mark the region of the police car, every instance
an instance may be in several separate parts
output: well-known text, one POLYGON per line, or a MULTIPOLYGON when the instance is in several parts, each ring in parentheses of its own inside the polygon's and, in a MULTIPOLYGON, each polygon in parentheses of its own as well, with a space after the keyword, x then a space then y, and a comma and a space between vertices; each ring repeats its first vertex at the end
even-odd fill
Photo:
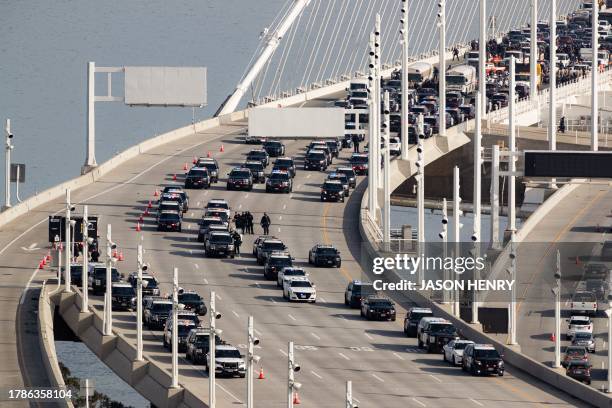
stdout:
POLYGON ((307 277, 294 277, 293 279, 289 279, 284 281, 283 292, 283 297, 291 302, 292 301, 304 301, 314 303, 316 302, 316 287, 310 281, 307 277))
POLYGON ((266 181, 266 192, 276 192, 289 193, 292 191, 293 183, 292 179, 288 171, 274 170, 270 175, 266 181))

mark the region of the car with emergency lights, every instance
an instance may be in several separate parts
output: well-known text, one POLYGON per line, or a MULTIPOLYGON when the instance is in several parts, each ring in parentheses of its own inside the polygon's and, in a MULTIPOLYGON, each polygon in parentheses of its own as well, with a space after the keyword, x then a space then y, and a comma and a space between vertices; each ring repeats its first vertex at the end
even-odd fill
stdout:
POLYGON ((243 167, 248 168, 251 172, 253 179, 253 183, 265 183, 265 168, 262 163, 258 160, 248 160, 244 163, 243 167))
POLYGON ((185 180, 184 185, 186 189, 191 189, 202 188, 206 189, 210 188, 211 180, 207 169, 203 167, 197 167, 193 166, 185 175, 185 180))
MULTIPOLYGON (((142 278, 143 283, 142 290, 143 297, 146 296, 159 296, 160 294, 159 283, 155 276, 148 274, 143 273, 142 278)), ((138 278, 138 272, 133 272, 128 276, 128 281, 132 286, 135 290, 137 288, 138 278)))
POLYGON ((315 303, 317 294, 315 285, 306 277, 294 277, 294 278, 285 280, 283 283, 283 297, 289 301, 301 301, 315 303))
POLYGON ((337 248, 332 245, 317 244, 309 250, 308 263, 315 266, 327 266, 340 268, 342 262, 340 252, 337 248))
POLYGON ((502 357, 496 349, 492 345, 486 344, 469 344, 464 349, 462 361, 462 369, 469 372, 473 375, 488 375, 492 374, 500 376, 503 376, 505 371, 505 366, 502 357))
POLYGON ((219 166, 217 160, 213 158, 209 157, 200 157, 195 164, 195 167, 203 168, 207 169, 209 175, 210 183, 217 183, 219 179, 219 166))
POLYGON ((257 261, 259 265, 264 265, 266 262, 269 255, 274 252, 279 251, 285 251, 287 248, 285 244, 279 239, 274 237, 270 237, 260 240, 256 240, 257 245, 255 248, 257 261))
POLYGON ((327 180, 335 181, 334 180, 338 181, 342 184, 344 191, 345 198, 346 197, 348 197, 350 193, 350 189, 348 177, 345 175, 346 174, 333 172, 329 174, 328 173, 327 180))
POLYGON ((417 335, 418 343, 419 348, 425 348, 428 353, 441 352, 444 346, 445 345, 452 340, 455 340, 459 338, 457 330, 451 322, 443 319, 439 320, 432 320, 426 321, 417 335))
MULTIPOLYGON (((246 374, 246 365, 243 357, 237 348, 228 344, 222 344, 215 347, 215 376, 225 376, 232 377, 237 376, 244 378, 246 374)), ((206 359, 206 368, 208 372, 210 369, 210 351, 208 351, 206 359)))
POLYGON ((295 277, 308 277, 309 275, 303 268, 295 267, 291 266, 289 267, 285 267, 280 270, 277 275, 277 287, 282 288, 286 280, 289 280, 295 277))
MULTIPOLYGON (((193 321, 189 320, 177 320, 178 332, 177 330, 178 350, 180 352, 185 352, 187 347, 187 336, 192 329, 197 328, 193 321)), ((172 335, 173 327, 171 319, 168 319, 165 325, 163 337, 162 341, 164 348, 171 348, 173 339, 172 340, 172 335)))
POLYGON ((293 264, 293 258, 288 252, 284 251, 276 251, 270 253, 267 257, 264 266, 264 277, 269 280, 277 280, 279 271, 286 267, 291 267, 293 264))
MULTIPOLYGON (((191 362, 197 365, 206 363, 206 356, 209 351, 210 341, 210 328, 196 328, 191 330, 187 336, 186 353, 186 359, 191 362)), ((215 337, 215 344, 217 345, 225 344, 217 334, 215 337)))
POLYGON ((284 155, 285 153, 285 145, 281 142, 277 140, 268 140, 264 142, 262 146, 264 150, 268 153, 269 157, 279 157, 284 155))
POLYGON ((234 258, 235 254, 234 240, 230 233, 226 231, 209 231, 205 239, 204 244, 205 255, 208 257, 219 256, 234 258))
POLYGON ((168 196, 173 199, 175 195, 178 195, 182 204, 183 212, 188 211, 189 207, 189 201, 187 193, 179 186, 175 185, 169 185, 171 186, 166 186, 162 192, 161 197, 168 196))
POLYGON ((443 360, 452 364, 459 367, 462 363, 463 353, 466 346, 470 344, 474 344, 474 342, 469 340, 455 339, 457 340, 452 340, 443 346, 443 360))
POLYGON ((229 223, 225 221, 220 217, 216 216, 205 216, 198 222, 199 226, 197 240, 199 242, 203 242, 206 236, 213 226, 218 226, 224 230, 228 230, 229 223))
POLYGON ((409 337, 416 337, 417 333, 417 328, 419 323, 423 317, 433 317, 433 311, 429 308, 413 307, 408 310, 404 319, 404 333, 409 337))
POLYGON ((254 161, 256 160, 261 162, 264 167, 267 167, 269 163, 269 154, 265 151, 267 150, 259 149, 248 151, 246 159, 248 161, 254 161))
POLYGON ((246 168, 234 168, 228 175, 226 186, 226 190, 242 190, 251 191, 253 188, 253 177, 250 169, 246 168))
POLYGON ((355 188, 356 186, 356 174, 352 167, 337 167, 335 171, 337 173, 341 173, 346 175, 348 179, 349 187, 351 188, 355 188))
POLYGON ((163 328, 168 317, 171 312, 172 308, 172 301, 165 299, 153 299, 150 303, 146 304, 144 311, 143 324, 148 328, 154 330, 158 330, 163 328))
POLYGON ((157 231, 175 231, 182 232, 182 219, 180 215, 173 211, 162 211, 158 218, 157 223, 157 231))
POLYGON ((324 151, 320 150, 309 150, 306 154, 304 160, 304 170, 310 170, 312 169, 321 171, 325 171, 328 167, 328 163, 326 155, 324 151))
POLYGON ((287 171, 292 179, 296 176, 296 167, 293 158, 287 157, 280 157, 275 160, 272 171, 280 170, 278 171, 287 171))
POLYGON ((390 299, 380 296, 372 295, 363 299, 361 303, 361 308, 360 312, 362 317, 364 317, 368 320, 387 320, 396 321, 396 315, 395 304, 390 299))
POLYGON ((376 290, 374 288, 372 283, 360 281, 361 280, 354 280, 349 282, 345 291, 344 298, 345 305, 346 305, 352 308, 357 308, 361 306, 362 299, 368 296, 376 294, 376 290))
POLYGON ((288 171, 284 171, 274 170, 269 176, 266 181, 266 193, 273 192, 290 193, 293 189, 293 181, 288 171))
POLYGON ((207 308, 203 298, 196 292, 192 290, 182 290, 178 295, 178 300, 180 304, 184 305, 185 310, 191 311, 195 313, 200 316, 204 316, 207 312, 207 308))
POLYGON ((368 175, 368 155, 363 153, 353 153, 349 160, 351 166, 354 171, 357 175, 368 175))
POLYGON ((116 283, 112 283, 111 289, 112 309, 120 311, 126 311, 132 309, 134 305, 134 301, 136 297, 136 293, 132 285, 126 282, 118 282, 116 283))
POLYGON ((338 180, 326 180, 321 187, 320 199, 322 202, 326 201, 345 202, 345 189, 342 183, 338 180))

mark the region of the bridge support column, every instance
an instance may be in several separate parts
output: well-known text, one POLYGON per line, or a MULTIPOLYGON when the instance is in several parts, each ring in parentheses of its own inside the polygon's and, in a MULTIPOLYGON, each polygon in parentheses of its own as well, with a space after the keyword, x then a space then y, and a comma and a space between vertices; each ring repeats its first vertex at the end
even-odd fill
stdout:
POLYGON ((81 174, 85 174, 97 166, 95 155, 95 62, 88 62, 87 79, 87 122, 86 145, 86 159, 84 164, 81 169, 81 174))
POLYGON ((491 220, 490 224, 491 232, 491 236, 490 241, 492 250, 500 250, 501 246, 499 233, 499 177, 500 155, 499 145, 493 145, 492 148, 491 177, 490 195, 491 211, 491 220))
MULTIPOLYGON (((453 170, 453 217, 454 235, 453 239, 455 246, 454 257, 461 257, 460 241, 461 243, 460 230, 462 226, 460 222, 460 217, 462 214, 460 207, 461 200, 460 193, 460 176, 459 167, 455 166, 453 170)), ((457 317, 460 317, 460 294, 458 290, 454 288, 453 292, 452 309, 453 314, 457 317)))
POLYGON ((599 26, 598 22, 599 12, 599 0, 592 0, 592 68, 591 101, 591 115, 592 119, 591 146, 591 151, 598 151, 598 126, 599 122, 598 101, 598 94, 599 86, 598 82, 599 78, 598 43, 598 30, 599 26))
POLYGON ((408 74, 408 67, 409 63, 408 59, 409 55, 408 32, 409 27, 408 20, 408 5, 406 0, 400 0, 402 3, 401 13, 402 11, 400 35, 400 43, 402 47, 402 87, 401 112, 402 116, 400 121, 401 125, 401 156, 402 160, 408 160, 408 151, 409 147, 408 138, 408 121, 409 105, 408 91, 409 87, 408 74))

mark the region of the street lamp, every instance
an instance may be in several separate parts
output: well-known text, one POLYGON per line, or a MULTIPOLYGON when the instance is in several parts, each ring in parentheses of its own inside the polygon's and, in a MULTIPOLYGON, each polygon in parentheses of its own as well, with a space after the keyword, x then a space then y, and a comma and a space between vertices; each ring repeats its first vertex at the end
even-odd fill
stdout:
MULTIPOLYGON (((369 63, 368 108, 369 123, 368 124, 368 138, 369 146, 374 146, 376 143, 377 132, 376 131, 376 98, 375 96, 377 88, 376 83, 377 79, 376 70, 376 60, 375 33, 372 32, 370 36, 370 59, 369 63)), ((373 220, 376 220, 377 180, 375 177, 375 158, 373 152, 368 153, 368 208, 370 216, 373 220)))
POLYGON ((112 270, 113 264, 117 260, 112 256, 112 252, 117 246, 112 240, 112 235, 111 224, 107 224, 107 235, 106 272, 104 312, 104 323, 105 321, 104 330, 104 335, 112 335, 112 270))
MULTIPOLYGON (((447 202, 446 198, 443 198, 442 209, 442 213, 443 217, 441 221, 442 226, 442 230, 439 235, 443 242, 443 259, 446 259, 448 255, 447 253, 448 251, 448 223, 447 206, 447 202)), ((444 289, 443 294, 443 303, 449 303, 449 290, 444 289)), ((448 274, 449 270, 445 267, 443 267, 444 281, 447 281, 449 278, 448 274)))
POLYGON ((11 207, 10 175, 11 161, 11 150, 15 147, 11 142, 14 136, 11 130, 11 123, 10 119, 6 119, 5 128, 5 204, 3 210, 7 209, 11 207))
POLYGON ((516 261, 517 253, 516 255, 515 240, 515 233, 516 232, 512 231, 511 240, 511 251, 509 255, 511 264, 507 271, 510 275, 511 279, 514 283, 511 290, 511 299, 509 307, 510 312, 508 326, 509 324, 509 333, 510 335, 508 341, 508 345, 516 345, 517 343, 516 337, 517 333, 517 329, 516 327, 517 321, 516 292, 517 272, 516 261))
POLYGON ((254 355, 254 347, 260 344, 260 340, 254 336, 253 316, 249 316, 248 319, 247 330, 248 334, 247 343, 248 347, 246 363, 247 381, 247 408, 253 408, 253 364, 260 362, 260 356, 254 355))
POLYGON ((301 383, 295 381, 294 374, 300 371, 301 366, 294 361, 294 344, 291 340, 288 344, 288 381, 287 396, 288 408, 293 408, 294 400, 294 390, 297 394, 297 391, 303 387, 301 383))
POLYGON ((89 233, 88 206, 84 204, 83 210, 83 214, 82 229, 83 239, 82 243, 83 247, 82 275, 82 308, 81 312, 85 314, 88 310, 88 280, 89 244, 93 242, 93 238, 89 238, 89 233))
POLYGON ((65 278, 65 292, 71 292, 71 275, 70 271, 71 259, 72 255, 71 254, 72 250, 71 245, 71 224, 70 226, 72 208, 71 203, 71 192, 69 188, 66 191, 65 227, 65 278))
POLYGON ((446 136, 446 59, 445 61, 446 53, 446 0, 439 0, 438 5, 439 11, 437 15, 438 19, 439 37, 439 73, 438 77, 439 85, 439 101, 440 105, 439 114, 439 127, 438 134, 442 136, 446 136))
POLYGON ((383 236, 384 250, 389 252, 390 248, 391 209, 390 206, 390 152, 389 148, 390 132, 390 107, 389 92, 385 91, 383 100, 384 108, 384 120, 382 125, 384 130, 383 135, 384 144, 383 157, 384 162, 383 167, 383 191, 384 195, 383 204, 383 210, 384 214, 383 219, 383 236))
POLYGON ((210 326, 209 341, 209 360, 208 364, 209 380, 209 408, 215 408, 216 401, 215 390, 215 372, 216 368, 215 355, 216 336, 222 332, 216 329, 216 320, 221 318, 221 313, 217 312, 215 306, 215 301, 216 295, 214 291, 210 291, 210 302, 209 322, 210 326))
MULTIPOLYGON (((178 309, 179 311, 178 294, 179 289, 178 282, 178 268, 174 267, 173 276, 172 312, 172 361, 172 381, 171 388, 179 388, 178 379, 178 309)), ((139 277, 141 277, 141 271, 139 267, 139 277)))
POLYGON ((346 381, 346 403, 345 408, 358 408, 357 406, 353 404, 352 389, 352 381, 348 380, 350 381, 346 381))
POLYGON ((408 160, 408 152, 409 148, 408 137, 408 127, 409 100, 408 96, 409 82, 408 75, 409 55, 408 32, 409 28, 408 17, 408 7, 407 0, 401 0, 402 4, 401 13, 402 13, 400 21, 401 27, 399 31, 400 35, 400 42, 402 49, 402 74, 401 78, 402 82, 401 110, 402 108, 401 131, 401 150, 402 160, 408 160))
MULTIPOLYGON (((419 114, 417 120, 417 127, 418 137, 417 152, 418 156, 415 164, 417 168, 417 174, 416 178, 417 184, 417 201, 418 223, 417 231, 418 235, 418 248, 420 256, 424 256, 425 236, 425 210, 424 205, 425 183, 425 177, 424 173, 425 161, 423 141, 425 137, 424 130, 424 118, 422 114, 419 114)), ((423 271, 424 273, 422 262, 419 263, 418 278, 419 285, 424 280, 423 271)))
POLYGON ((553 367, 558 369, 561 365, 561 347, 560 343, 561 331, 561 276, 560 253, 561 251, 557 250, 556 271, 555 269, 554 277, 556 282, 556 286, 551 289, 555 297, 555 358, 553 367))
POLYGON ((147 287, 148 281, 142 279, 143 272, 147 270, 147 266, 143 262, 143 248, 140 243, 137 248, 137 303, 136 307, 137 317, 137 354, 136 361, 143 361, 143 322, 142 320, 143 316, 142 305, 142 290, 147 287))

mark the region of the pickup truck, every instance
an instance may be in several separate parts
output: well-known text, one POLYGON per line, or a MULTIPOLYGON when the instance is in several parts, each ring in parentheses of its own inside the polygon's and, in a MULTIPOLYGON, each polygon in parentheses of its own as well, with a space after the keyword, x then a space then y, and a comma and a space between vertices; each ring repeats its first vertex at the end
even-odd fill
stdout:
POLYGON ((594 293, 590 292, 582 291, 584 292, 576 292, 572 297, 570 304, 570 309, 573 314, 581 313, 592 314, 596 314, 597 310, 597 299, 594 293))

